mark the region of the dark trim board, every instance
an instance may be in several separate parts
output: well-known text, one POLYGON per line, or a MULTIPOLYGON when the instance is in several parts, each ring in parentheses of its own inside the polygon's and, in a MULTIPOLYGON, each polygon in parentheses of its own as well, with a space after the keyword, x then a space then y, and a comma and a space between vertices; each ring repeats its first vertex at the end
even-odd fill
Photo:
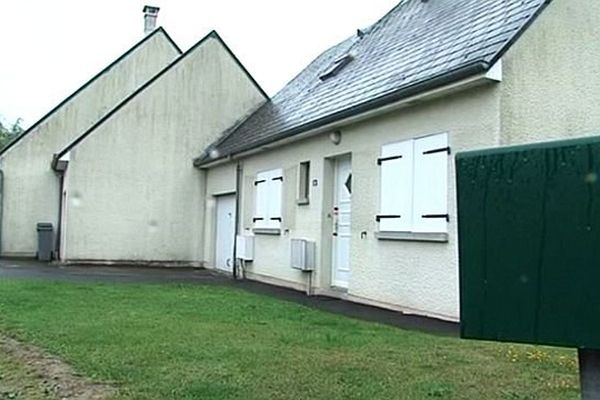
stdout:
POLYGON ((214 38, 218 40, 232 57, 235 62, 249 78, 265 98, 268 99, 268 95, 264 91, 230 50, 217 32, 213 30, 194 45, 188 50, 175 60, 126 98, 92 126, 57 154, 54 155, 52 162, 52 168, 55 169, 59 159, 80 143, 108 120, 126 105, 158 80, 192 53, 210 38, 214 38))
POLYGON ((545 10, 554 0, 545 0, 543 4, 540 6, 529 20, 520 30, 516 32, 513 36, 505 45, 495 56, 490 63, 490 67, 496 64, 506 53, 522 36, 540 16, 545 10))
POLYGON ((50 111, 21 134, 8 143, 0 152, 0 156, 3 155, 23 138, 31 133, 56 112, 73 99, 97 80, 147 42, 151 38, 160 33, 164 34, 167 39, 177 51, 180 55, 183 52, 166 31, 161 26, 153 32, 145 37, 115 60, 62 101, 50 111))
POLYGON ((226 50, 234 60, 238 66, 242 69, 245 74, 252 82, 255 86, 267 100, 270 98, 269 96, 263 89, 242 63, 216 31, 213 30, 211 33, 219 40, 226 50))

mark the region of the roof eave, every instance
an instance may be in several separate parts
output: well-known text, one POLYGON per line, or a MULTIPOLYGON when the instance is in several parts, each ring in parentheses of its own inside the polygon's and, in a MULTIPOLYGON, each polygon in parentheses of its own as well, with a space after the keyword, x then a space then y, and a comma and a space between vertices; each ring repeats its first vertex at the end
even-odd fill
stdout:
POLYGON ((484 61, 480 61, 449 72, 430 79, 371 100, 324 117, 289 130, 280 132, 276 137, 256 144, 251 147, 215 158, 211 158, 209 155, 199 157, 194 160, 194 166, 198 168, 205 168, 228 161, 235 158, 240 155, 259 148, 270 145, 284 139, 290 139, 302 133, 310 131, 345 120, 345 119, 379 109, 389 105, 419 94, 436 89, 486 72, 493 66, 484 61))

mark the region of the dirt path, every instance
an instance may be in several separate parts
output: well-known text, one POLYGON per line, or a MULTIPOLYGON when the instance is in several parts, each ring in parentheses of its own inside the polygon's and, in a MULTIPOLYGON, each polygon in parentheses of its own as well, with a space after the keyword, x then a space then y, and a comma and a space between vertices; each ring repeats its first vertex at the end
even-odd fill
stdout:
POLYGON ((50 355, 38 348, 24 344, 4 335, 0 334, 0 368, 4 368, 8 371, 0 371, 0 400, 43 399, 76 400, 105 400, 116 394, 116 389, 108 385, 95 383, 75 373, 71 367, 58 358, 50 355))

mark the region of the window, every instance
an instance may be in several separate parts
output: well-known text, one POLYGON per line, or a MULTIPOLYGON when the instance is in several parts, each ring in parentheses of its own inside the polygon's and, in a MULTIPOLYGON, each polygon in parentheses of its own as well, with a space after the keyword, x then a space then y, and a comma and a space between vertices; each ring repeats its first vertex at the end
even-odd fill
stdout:
POLYGON ((299 205, 308 205, 310 200, 310 162, 309 161, 305 162, 301 162, 299 165, 298 174, 298 190, 296 203, 299 205))
POLYGON ((320 81, 324 81, 335 76, 347 65, 355 58, 351 54, 347 54, 335 60, 333 64, 320 76, 320 81))
POLYGON ((283 171, 280 169, 275 169, 257 174, 254 184, 255 188, 255 214, 253 220, 253 225, 255 229, 277 230, 281 228, 282 218, 282 197, 283 171))
POLYGON ((380 232, 386 232, 446 233, 449 219, 447 205, 448 177, 448 155, 450 151, 448 144, 448 135, 444 133, 407 141, 384 145, 378 163, 381 169, 381 214, 377 216, 380 232))

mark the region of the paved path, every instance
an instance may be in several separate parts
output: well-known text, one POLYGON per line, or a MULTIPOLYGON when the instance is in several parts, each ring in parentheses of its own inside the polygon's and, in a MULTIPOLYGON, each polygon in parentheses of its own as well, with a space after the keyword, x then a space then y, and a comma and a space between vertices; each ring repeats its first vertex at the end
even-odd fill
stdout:
POLYGON ((178 268, 152 268, 125 266, 106 267, 94 266, 61 266, 26 260, 16 260, 0 259, 0 278, 43 279, 76 282, 138 283, 180 283, 184 282, 195 283, 225 283, 231 281, 225 277, 200 269, 178 268))
POLYGON ((307 296, 303 293, 288 289, 251 281, 234 281, 227 277, 208 270, 175 268, 171 269, 151 268, 125 266, 111 267, 87 266, 59 266, 26 260, 16 260, 0 259, 0 278, 23 279, 39 279, 75 282, 141 283, 167 283, 210 284, 221 285, 240 288, 255 293, 270 296, 304 305, 309 307, 350 317, 394 326, 405 329, 452 336, 458 336, 459 329, 458 324, 422 317, 407 315, 401 313, 322 296, 307 296))

